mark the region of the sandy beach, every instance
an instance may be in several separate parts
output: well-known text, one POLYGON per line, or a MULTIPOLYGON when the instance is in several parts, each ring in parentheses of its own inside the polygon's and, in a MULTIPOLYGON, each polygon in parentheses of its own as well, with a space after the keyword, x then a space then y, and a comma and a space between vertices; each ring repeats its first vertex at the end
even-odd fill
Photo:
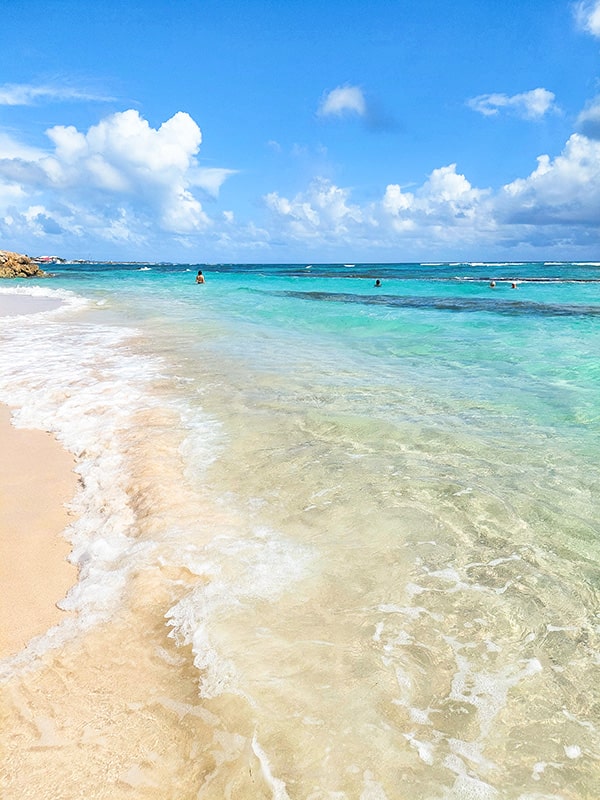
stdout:
POLYGON ((36 297, 27 295, 11 294, 0 294, 0 317, 34 313, 52 310, 61 306, 61 301, 56 299, 44 297, 36 297))
MULTIPOLYGON (((70 548, 62 533, 71 520, 66 505, 76 493, 77 477, 73 471, 73 459, 50 434, 42 431, 17 429, 10 423, 10 409, 0 405, 0 564, 0 579, 2 588, 0 610, 0 658, 12 655, 24 647, 31 638, 42 633, 59 622, 64 614, 56 605, 78 578, 76 568, 67 561, 70 548)), ((48 309, 48 302, 36 303, 40 298, 0 295, 0 316, 48 309)))
POLYGON ((3 630, 10 633, 0 671, 0 781, 2 800, 187 800, 459 799, 596 798, 598 782, 598 547, 597 456, 600 320, 598 268, 562 266, 526 265, 517 308, 509 290, 491 293, 479 267, 450 266, 368 265, 368 278, 349 277, 346 266, 313 265, 309 276, 295 265, 225 265, 198 293, 190 266, 71 265, 51 284, 0 283, 0 295, 18 295, 25 314, 0 316, 0 451, 3 457, 3 630), (65 304, 58 312, 35 313, 24 291, 65 304), (384 277, 385 303, 374 293, 375 274, 384 277), (66 531, 80 572, 69 568, 66 531))

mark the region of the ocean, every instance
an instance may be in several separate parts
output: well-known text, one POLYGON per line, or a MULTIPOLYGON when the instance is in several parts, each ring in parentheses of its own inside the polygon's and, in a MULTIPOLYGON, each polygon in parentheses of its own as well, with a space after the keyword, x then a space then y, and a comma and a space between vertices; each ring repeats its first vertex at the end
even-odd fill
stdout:
POLYGON ((66 620, 0 666, 5 797, 192 800, 254 798, 285 800, 577 800, 600 797, 600 447, 600 264, 580 263, 247 265, 53 264, 51 278, 5 283, 0 290, 61 300, 62 306, 38 314, 0 318, 0 401, 13 407, 15 425, 50 430, 75 457, 81 486, 73 502, 74 522, 66 532, 81 578, 62 603, 66 620), (207 283, 195 285, 196 270, 203 269, 207 283))

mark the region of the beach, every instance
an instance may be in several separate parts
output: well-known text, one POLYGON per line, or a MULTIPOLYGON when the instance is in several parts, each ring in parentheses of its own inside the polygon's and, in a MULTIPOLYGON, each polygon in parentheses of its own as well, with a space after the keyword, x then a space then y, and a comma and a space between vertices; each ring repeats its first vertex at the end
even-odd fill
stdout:
POLYGON ((40 431, 19 430, 10 425, 10 411, 5 407, 0 407, 0 545, 0 579, 2 587, 2 603, 0 621, 0 657, 14 655, 32 639, 60 622, 64 613, 56 605, 77 581, 77 568, 67 562, 70 546, 62 534, 71 520, 66 506, 76 493, 77 479, 73 471, 73 457, 62 448, 51 435, 40 431))
MULTIPOLYGON (((28 797, 107 800, 255 800, 467 800, 593 800, 599 780, 598 682, 598 421, 600 322, 597 266, 559 265, 201 265, 207 283, 196 286, 197 265, 64 265, 53 279, 19 284, 18 295, 34 294, 41 312, 1 317, 0 403, 10 407, 16 427, 4 428, 8 437, 32 436, 52 451, 34 458, 51 476, 32 479, 48 485, 58 521, 44 526, 48 541, 66 548, 46 572, 70 571, 42 604, 55 617, 32 632, 17 618, 27 646, 0 662, 0 780, 7 800, 28 797), (61 492, 48 481, 74 480, 61 492)), ((28 478, 33 465, 18 466, 31 447, 22 443, 9 465, 28 478)), ((28 581, 38 568, 37 550, 21 559, 28 581)))
MULTIPOLYGON (((32 430, 18 430, 11 425, 9 408, 0 406, 0 573, 2 589, 2 605, 0 611, 0 658, 16 654, 32 639, 60 622, 65 613, 56 605, 77 581, 77 568, 68 562, 70 547, 63 533, 71 519, 67 507, 76 492, 77 478, 73 471, 74 460, 49 433, 32 430)), ((60 305, 60 301, 19 295, 0 295, 0 316, 9 316, 53 309, 60 305)))
POLYGON ((61 304, 60 300, 54 299, 47 297, 39 297, 22 294, 2 294, 0 297, 0 317, 10 317, 24 314, 37 313, 58 308, 61 304))

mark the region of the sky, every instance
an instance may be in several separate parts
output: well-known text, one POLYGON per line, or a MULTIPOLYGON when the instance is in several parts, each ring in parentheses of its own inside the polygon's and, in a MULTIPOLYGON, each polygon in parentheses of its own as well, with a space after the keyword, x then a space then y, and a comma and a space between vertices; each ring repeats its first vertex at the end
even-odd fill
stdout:
POLYGON ((222 263, 600 260, 600 0, 186 0, 3 0, 0 58, 0 249, 72 259, 222 263))

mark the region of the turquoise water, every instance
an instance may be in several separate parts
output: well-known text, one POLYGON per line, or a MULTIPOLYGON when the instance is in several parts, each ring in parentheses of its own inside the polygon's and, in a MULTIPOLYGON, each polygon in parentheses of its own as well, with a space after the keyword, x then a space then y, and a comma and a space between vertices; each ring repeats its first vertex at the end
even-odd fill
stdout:
MULTIPOLYGON (((73 504, 80 517, 69 532, 81 579, 63 605, 78 614, 4 667, 5 681, 27 699, 9 712, 24 732, 44 696, 54 701, 43 713, 71 744, 64 758, 77 765, 79 787, 109 773, 110 791, 103 797, 425 798, 593 798, 600 786, 598 725, 600 334, 600 264, 201 265, 207 283, 195 285, 196 265, 62 265, 50 279, 20 283, 17 291, 62 297, 62 310, 3 321, 0 400, 15 406, 15 423, 51 429, 76 456, 83 487, 73 504), (112 679, 99 694, 110 713, 100 722, 88 706, 90 676, 100 669, 112 679), (124 705, 135 707, 116 729, 106 727, 124 705), (94 736, 76 734, 92 724, 94 736)), ((14 764, 35 771, 40 746, 34 732, 14 764)), ((65 762, 52 753, 57 786, 65 762)), ((37 766, 41 787, 53 772, 37 766)))

